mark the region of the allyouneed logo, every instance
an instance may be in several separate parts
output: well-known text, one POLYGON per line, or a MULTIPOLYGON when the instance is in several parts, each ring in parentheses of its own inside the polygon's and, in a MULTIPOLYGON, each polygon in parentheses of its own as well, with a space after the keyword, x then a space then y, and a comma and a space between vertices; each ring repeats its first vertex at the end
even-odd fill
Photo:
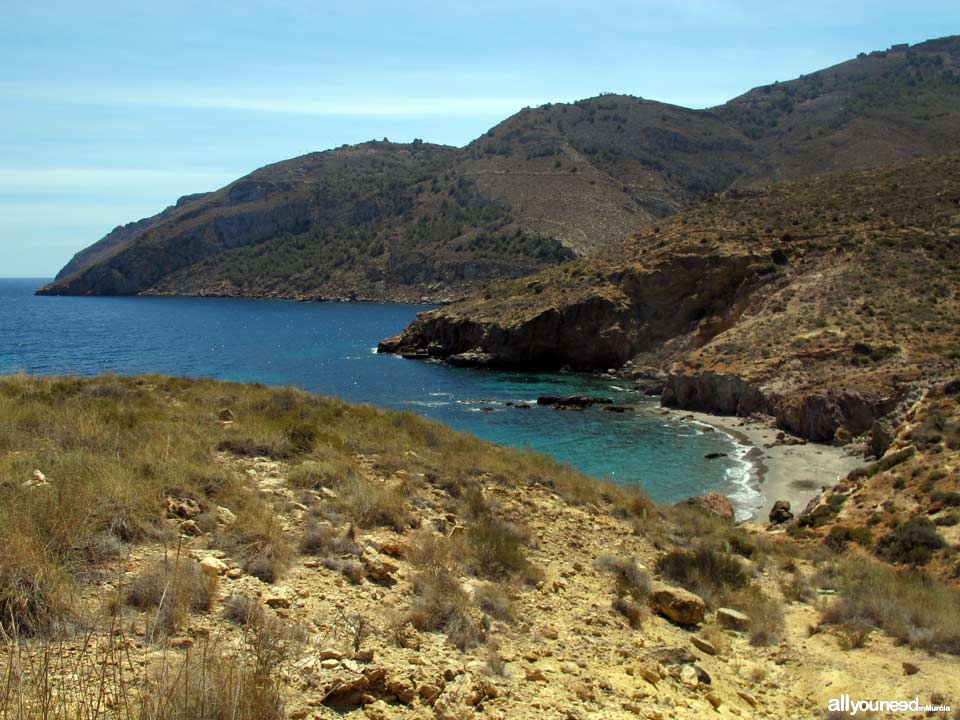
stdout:
POLYGON ((837 698, 833 698, 828 703, 828 712, 845 712, 854 717, 858 712, 950 712, 950 706, 940 705, 921 704, 919 697, 909 700, 853 700, 849 694, 844 694, 837 698))

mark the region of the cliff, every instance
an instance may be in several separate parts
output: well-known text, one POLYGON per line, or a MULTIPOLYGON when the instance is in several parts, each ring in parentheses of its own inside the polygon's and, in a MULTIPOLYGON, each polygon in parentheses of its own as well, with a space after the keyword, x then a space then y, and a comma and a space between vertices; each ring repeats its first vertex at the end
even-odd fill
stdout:
POLYGON ((898 163, 878 169, 826 174, 760 188, 728 191, 594 256, 522 279, 497 283, 481 294, 421 316, 399 336, 382 342, 381 350, 500 366, 605 370, 618 367, 626 375, 649 373, 652 366, 666 373, 663 403, 724 414, 770 414, 789 431, 817 441, 847 440, 866 431, 912 389, 955 373, 959 360, 960 266, 957 239, 960 234, 960 155, 898 163))

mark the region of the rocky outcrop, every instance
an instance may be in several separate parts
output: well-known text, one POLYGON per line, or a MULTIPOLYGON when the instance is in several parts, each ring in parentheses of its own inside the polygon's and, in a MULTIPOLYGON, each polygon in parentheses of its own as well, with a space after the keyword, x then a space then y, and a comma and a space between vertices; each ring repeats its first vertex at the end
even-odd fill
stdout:
POLYGON ((786 394, 779 393, 735 375, 706 372, 694 375, 674 374, 667 379, 661 398, 663 405, 717 414, 744 417, 760 414, 774 417, 778 425, 793 434, 812 441, 832 442, 841 428, 854 435, 868 431, 878 419, 886 415, 897 402, 893 397, 867 397, 854 392, 834 391, 811 393, 802 389, 786 394))
POLYGON ((776 500, 769 513, 768 519, 773 524, 782 524, 788 522, 794 518, 791 508, 790 502, 786 500, 776 500))
POLYGON ((733 505, 727 497, 720 493, 716 492, 710 492, 704 495, 692 497, 677 503, 678 506, 692 507, 714 515, 727 522, 734 522, 735 516, 733 505))
POLYGON ((159 226, 151 225, 138 237, 138 242, 129 244, 103 260, 38 290, 40 295, 125 295, 136 294, 150 288, 166 276, 229 249, 257 243, 281 234, 298 234, 310 229, 312 213, 307 203, 297 201, 266 206, 236 209, 226 213, 224 204, 195 209, 216 215, 208 222, 199 222, 191 212, 166 220, 161 236, 159 226))
POLYGON ((766 261, 750 254, 710 255, 694 253, 672 255, 651 267, 614 272, 608 279, 609 286, 552 304, 545 303, 542 310, 512 316, 508 309, 486 317, 468 312, 460 313, 443 309, 420 315, 403 333, 379 343, 378 352, 406 353, 477 364, 473 359, 482 358, 483 365, 535 369, 567 368, 586 371, 619 367, 641 352, 648 351, 694 328, 705 317, 729 317, 730 310, 762 283, 772 269, 766 261))
POLYGON ((577 369, 618 367, 633 355, 637 348, 635 322, 628 306, 599 297, 592 298, 560 308, 551 308, 528 319, 517 322, 482 321, 452 317, 440 310, 420 315, 401 335, 385 340, 379 344, 378 351, 444 359, 463 364, 470 360, 482 359, 482 364, 488 366, 555 369, 567 366, 577 369))

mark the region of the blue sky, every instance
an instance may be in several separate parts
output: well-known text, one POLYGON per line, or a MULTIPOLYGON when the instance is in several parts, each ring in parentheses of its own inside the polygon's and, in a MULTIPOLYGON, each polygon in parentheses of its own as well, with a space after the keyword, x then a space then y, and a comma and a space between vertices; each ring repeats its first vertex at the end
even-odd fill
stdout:
POLYGON ((587 97, 607 90, 695 107, 715 105, 758 85, 789 78, 889 45, 960 33, 960 4, 956 0, 900 2, 822 2, 787 3, 686 0, 675 2, 530 1, 352 2, 177 2, 68 2, 4 0, 0 33, 0 276, 50 277, 75 253, 117 225, 155 213, 183 194, 214 189, 264 164, 307 152, 375 138, 408 141, 414 137, 461 146, 522 106, 587 97))

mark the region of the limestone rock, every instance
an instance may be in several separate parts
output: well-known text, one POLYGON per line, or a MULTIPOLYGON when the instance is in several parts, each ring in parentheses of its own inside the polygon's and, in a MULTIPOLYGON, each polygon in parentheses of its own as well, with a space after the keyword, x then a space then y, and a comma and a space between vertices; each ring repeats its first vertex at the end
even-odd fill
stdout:
POLYGON ((42 487, 48 487, 51 483, 44 474, 39 469, 35 469, 30 479, 29 479, 23 483, 23 487, 29 488, 42 487))
POLYGON ((693 645, 703 652, 709 655, 716 655, 717 651, 716 647, 708 641, 700 636, 695 635, 690 638, 693 645))
POLYGON ((363 563, 368 577, 377 582, 385 582, 393 580, 393 573, 397 572, 399 568, 397 565, 383 560, 377 551, 368 547, 361 553, 361 560, 363 563))
POLYGON ((703 495, 697 496, 681 501, 678 505, 693 507, 713 514, 728 522, 733 522, 735 518, 734 509, 729 499, 721 493, 715 492, 710 492, 703 495))
POLYGON ((696 688, 699 684, 699 677, 693 665, 685 665, 681 668, 680 675, 680 679, 683 684, 691 688, 696 688))
POLYGON ((227 565, 221 560, 212 556, 207 556, 202 559, 199 564, 204 574, 210 577, 216 577, 227 572, 227 565))
POLYGON ((416 686, 410 678, 392 678, 387 681, 387 689, 391 694, 395 695, 400 703, 406 705, 412 704, 418 694, 416 686))
POLYGON ((201 513, 201 509, 197 501, 191 498, 185 497, 168 497, 165 500, 165 508, 168 517, 184 519, 193 519, 201 513))
POLYGON ((751 624, 751 620, 748 616, 741 612, 730 608, 719 608, 716 612, 717 622, 726 629, 741 631, 748 630, 751 624))
POLYGON ((224 525, 232 525, 236 520, 236 515, 229 509, 219 505, 216 509, 217 522, 224 525))
POLYGON ((264 603, 269 607, 273 609, 288 609, 291 605, 289 595, 284 588, 273 588, 271 592, 264 597, 264 603))
POLYGON ((650 604, 653 609, 676 624, 683 626, 690 626, 699 624, 703 619, 706 609, 703 600, 693 593, 682 588, 665 585, 656 585, 650 594, 649 599, 650 604))

